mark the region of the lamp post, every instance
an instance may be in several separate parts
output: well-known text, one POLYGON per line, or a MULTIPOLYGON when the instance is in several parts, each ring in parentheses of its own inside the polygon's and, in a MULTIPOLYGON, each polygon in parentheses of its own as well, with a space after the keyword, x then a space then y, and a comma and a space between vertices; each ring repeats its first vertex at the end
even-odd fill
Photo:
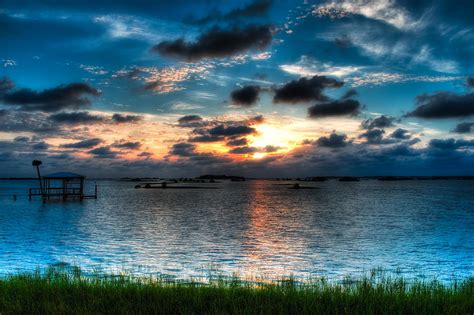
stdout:
POLYGON ((40 189, 42 196, 43 201, 45 200, 45 196, 44 192, 41 178, 40 173, 39 167, 42 163, 41 161, 37 160, 33 160, 32 165, 32 166, 36 166, 37 173, 39 181, 40 189))

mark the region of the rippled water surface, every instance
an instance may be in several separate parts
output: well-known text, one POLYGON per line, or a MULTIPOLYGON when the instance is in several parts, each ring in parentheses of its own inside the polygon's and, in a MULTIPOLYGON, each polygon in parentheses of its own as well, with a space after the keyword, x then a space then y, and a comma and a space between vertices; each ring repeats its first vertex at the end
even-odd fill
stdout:
POLYGON ((200 276, 212 267, 230 274, 277 276, 292 274, 304 277, 322 274, 337 277, 381 267, 391 271, 400 271, 408 276, 433 275, 443 279, 474 276, 474 182, 453 180, 382 182, 374 180, 355 182, 332 181, 304 184, 320 189, 308 190, 292 190, 276 181, 255 180, 243 182, 222 182, 214 184, 215 190, 161 189, 134 189, 134 182, 99 181, 99 199, 80 202, 52 202, 44 205, 38 200, 28 201, 24 187, 35 186, 34 182, 0 181, 0 273, 28 270, 59 263, 69 263, 90 270, 97 268, 115 271, 124 269, 136 273, 161 273, 182 276, 200 276), (17 200, 6 196, 14 191, 19 195, 17 200))

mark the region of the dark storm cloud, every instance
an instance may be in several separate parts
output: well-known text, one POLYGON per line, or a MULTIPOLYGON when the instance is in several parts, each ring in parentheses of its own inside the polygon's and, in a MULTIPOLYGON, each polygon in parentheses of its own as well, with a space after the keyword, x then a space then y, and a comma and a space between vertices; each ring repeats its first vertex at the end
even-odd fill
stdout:
POLYGON ((200 25, 215 21, 224 20, 230 20, 243 17, 244 18, 261 16, 267 13, 271 6, 272 2, 271 0, 255 0, 242 7, 234 9, 229 12, 225 14, 218 11, 214 11, 207 15, 201 18, 197 18, 191 17, 186 19, 187 23, 200 25))
POLYGON ((202 121, 203 120, 201 116, 197 115, 187 115, 178 119, 179 124, 186 124, 192 122, 202 121))
POLYGON ((384 149, 380 150, 380 155, 387 157, 413 157, 418 156, 422 154, 419 150, 412 148, 409 144, 401 143, 403 144, 399 144, 386 148, 382 148, 384 149))
POLYGON ((143 117, 138 115, 123 115, 118 113, 114 113, 112 117, 112 121, 116 123, 135 123, 139 122, 143 120, 143 117))
POLYGON ((447 139, 432 139, 429 143, 429 148, 432 148, 442 150, 456 150, 460 148, 470 147, 474 147, 474 140, 470 140, 458 139, 458 140, 451 138, 447 139))
POLYGON ((309 117, 314 118, 321 118, 333 116, 345 116, 343 115, 357 116, 360 112, 361 106, 358 100, 347 99, 345 100, 336 100, 324 103, 317 104, 312 106, 308 108, 309 117))
POLYGON ((189 140, 189 142, 201 143, 216 142, 222 141, 226 138, 221 136, 206 135, 202 135, 200 136, 191 137, 189 140))
POLYGON ((249 147, 245 146, 247 147, 239 147, 229 150, 228 152, 232 154, 249 154, 257 152, 257 148, 253 147, 249 147))
POLYGON ((138 154, 137 153, 137 157, 142 157, 147 159, 152 157, 153 155, 153 153, 149 152, 144 152, 146 151, 142 152, 138 154))
POLYGON ((168 56, 189 61, 194 61, 206 58, 215 58, 228 57, 245 51, 251 49, 262 49, 270 45, 272 38, 272 26, 266 25, 261 26, 248 26, 245 28, 236 28, 225 30, 215 27, 204 33, 194 42, 186 42, 183 38, 172 41, 163 41, 152 48, 152 51, 160 53, 161 55, 168 56))
POLYGON ((369 144, 381 144, 383 141, 383 136, 385 132, 384 130, 378 129, 367 130, 366 132, 359 135, 359 138, 365 138, 369 144))
POLYGON ((61 149, 62 148, 79 149, 90 148, 94 147, 101 143, 102 143, 102 139, 98 138, 91 138, 93 139, 88 139, 73 143, 60 145, 61 149))
POLYGON ((104 122, 104 118, 100 116, 90 114, 90 113, 86 111, 84 112, 62 112, 53 114, 49 117, 51 121, 63 124, 71 124, 69 125, 80 124, 104 122))
POLYGON ((209 130, 209 134, 215 136, 239 136, 252 134, 256 133, 256 129, 245 125, 231 126, 219 125, 209 130))
POLYGON ((183 116, 179 126, 186 127, 197 127, 192 131, 192 135, 188 141, 196 143, 203 142, 209 142, 230 141, 248 135, 253 134, 257 132, 255 128, 251 127, 253 125, 262 123, 264 120, 263 116, 261 115, 238 121, 229 120, 225 121, 214 119, 216 120, 203 120, 197 115, 183 116))
POLYGON ((264 147, 263 151, 267 153, 271 153, 276 152, 282 148, 282 147, 272 145, 268 145, 264 147))
POLYGON ((57 87, 38 92, 30 89, 9 90, 0 95, 0 100, 5 104, 15 106, 24 111, 33 111, 54 112, 66 109, 78 109, 90 106, 91 102, 86 96, 99 96, 101 92, 85 83, 73 83, 66 85, 61 85, 57 87))
POLYGON ((139 142, 121 141, 123 142, 118 142, 113 144, 112 146, 115 148, 127 149, 132 150, 136 150, 138 149, 143 145, 139 142))
POLYGON ((111 148, 107 146, 103 146, 105 147, 101 147, 88 151, 88 153, 93 155, 98 158, 114 158, 117 156, 117 152, 111 150, 111 148))
POLYGON ((273 100, 274 103, 294 103, 314 101, 327 101, 329 100, 327 96, 323 94, 323 90, 327 88, 337 88, 342 87, 344 83, 335 79, 322 76, 315 76, 311 78, 302 78, 290 82, 279 88, 275 88, 275 94, 273 100))
POLYGON ((424 94, 417 97, 415 110, 405 115, 405 117, 413 117, 429 119, 457 118, 466 117, 474 115, 474 93, 460 95, 449 92, 439 92, 432 94, 424 94))
POLYGON ((347 140, 347 136, 344 134, 339 135, 335 133, 332 133, 329 137, 325 136, 320 137, 316 142, 317 145, 322 147, 337 148, 343 147, 347 145, 349 143, 347 140))
POLYGON ((43 133, 41 134, 49 133, 53 133, 57 134, 61 131, 59 127, 53 122, 49 120, 47 115, 42 113, 35 113, 12 111, 5 111, 4 115, 0 115, 0 131, 5 132, 26 132, 43 133))
POLYGON ((395 119, 396 118, 383 115, 373 119, 368 119, 361 122, 361 127, 365 129, 384 128, 392 127, 395 120, 395 119))
POLYGON ((183 157, 189 157, 194 155, 195 153, 196 146, 193 144, 181 142, 182 143, 177 143, 173 145, 170 151, 170 155, 173 155, 183 157))
POLYGON ((467 78, 467 82, 466 83, 468 87, 474 87, 474 76, 471 76, 467 78))
POLYGON ((226 143, 227 146, 232 146, 230 147, 237 146, 244 146, 248 144, 248 140, 245 138, 239 138, 237 139, 231 140, 226 143))
POLYGON ((246 86, 242 88, 235 90, 231 93, 231 99, 233 103, 234 104, 244 106, 251 106, 255 104, 258 100, 259 98, 260 87, 258 86, 246 86))
POLYGON ((452 132, 459 133, 469 133, 474 130, 474 122, 465 122, 463 123, 459 123, 452 132))
POLYGON ((195 128, 199 127, 203 125, 203 120, 201 116, 197 115, 187 115, 178 119, 178 123, 180 127, 191 128, 195 128))
POLYGON ((391 133, 390 137, 393 138, 402 140, 406 140, 411 138, 411 136, 408 130, 402 129, 403 128, 399 128, 397 129, 391 133))

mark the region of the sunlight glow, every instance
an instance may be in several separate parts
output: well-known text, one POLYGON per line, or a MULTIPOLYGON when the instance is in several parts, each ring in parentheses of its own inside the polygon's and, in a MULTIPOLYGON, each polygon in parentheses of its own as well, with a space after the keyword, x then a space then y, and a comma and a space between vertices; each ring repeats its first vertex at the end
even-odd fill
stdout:
POLYGON ((250 144, 255 147, 260 147, 273 146, 283 148, 287 151, 294 147, 294 143, 295 135, 288 131, 278 127, 266 124, 262 124, 255 127, 259 133, 250 140, 250 144))
POLYGON ((260 152, 256 152, 253 156, 253 159, 260 159, 266 156, 268 154, 260 152))

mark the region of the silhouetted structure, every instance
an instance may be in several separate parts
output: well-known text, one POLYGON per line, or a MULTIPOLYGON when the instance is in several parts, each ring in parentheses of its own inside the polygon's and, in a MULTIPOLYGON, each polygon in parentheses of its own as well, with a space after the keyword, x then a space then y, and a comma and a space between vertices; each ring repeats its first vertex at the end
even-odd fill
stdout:
POLYGON ((29 188, 29 195, 30 201, 33 196, 42 196, 44 202, 54 197, 58 197, 66 200, 69 198, 77 198, 81 199, 90 198, 97 199, 97 185, 95 185, 95 190, 94 195, 84 195, 84 186, 85 176, 69 172, 59 172, 40 177, 40 188, 29 188))

